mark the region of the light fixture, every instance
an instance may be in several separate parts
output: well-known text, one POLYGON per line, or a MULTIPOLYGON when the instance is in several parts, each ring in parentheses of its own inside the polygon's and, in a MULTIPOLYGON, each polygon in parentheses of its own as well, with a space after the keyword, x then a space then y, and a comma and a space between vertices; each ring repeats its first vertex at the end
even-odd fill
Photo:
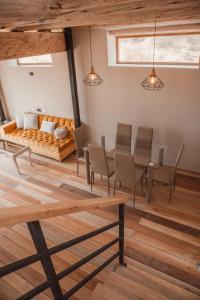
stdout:
POLYGON ((85 78, 83 81, 85 85, 92 86, 97 86, 101 85, 103 81, 101 77, 96 73, 94 68, 93 65, 92 47, 91 38, 91 34, 90 25, 89 28, 89 32, 90 48, 91 65, 91 69, 90 72, 85 78))
POLYGON ((163 88, 164 86, 164 84, 157 75, 154 66, 155 49, 155 45, 156 27, 156 21, 155 19, 155 23, 154 40, 153 57, 153 64, 152 69, 149 75, 141 82, 141 86, 145 89, 153 91, 155 90, 159 90, 163 88))

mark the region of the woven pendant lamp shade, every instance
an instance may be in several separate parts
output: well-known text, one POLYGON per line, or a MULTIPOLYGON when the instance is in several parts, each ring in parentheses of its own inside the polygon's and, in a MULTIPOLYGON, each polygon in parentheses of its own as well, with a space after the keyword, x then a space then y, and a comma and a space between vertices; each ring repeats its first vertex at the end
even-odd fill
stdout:
POLYGON ((154 68, 152 68, 152 70, 150 74, 143 80, 141 84, 144 89, 153 91, 155 90, 159 90, 163 88, 164 86, 164 84, 157 75, 154 68))
POLYGON ((92 65, 90 73, 87 75, 83 81, 85 85, 92 86, 97 86, 101 85, 103 81, 101 77, 96 73, 93 66, 92 65))
POLYGON ((155 49, 155 45, 156 27, 156 19, 155 21, 155 26, 154 39, 153 56, 153 64, 151 72, 141 83, 141 85, 144 89, 153 91, 162 89, 164 87, 164 83, 161 80, 157 75, 154 66, 155 49))
POLYGON ((97 86, 101 85, 103 81, 101 77, 96 73, 94 67, 93 68, 93 63, 92 46, 91 34, 90 25, 89 27, 89 33, 90 49, 90 53, 91 65, 91 69, 89 74, 87 74, 83 81, 85 85, 93 87, 91 86, 97 86))

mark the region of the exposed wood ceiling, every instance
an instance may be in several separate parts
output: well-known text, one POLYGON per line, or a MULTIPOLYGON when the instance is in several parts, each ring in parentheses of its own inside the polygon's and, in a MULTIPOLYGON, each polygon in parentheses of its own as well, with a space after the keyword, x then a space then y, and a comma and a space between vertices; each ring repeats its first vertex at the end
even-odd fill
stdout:
POLYGON ((183 20, 187 20, 189 21, 200 18, 200 0, 84 0, 36 0, 32 1, 28 0, 0 0, 0 28, 6 28, 22 30, 41 29, 80 26, 90 25, 103 26, 107 25, 134 24, 143 24, 152 23, 156 17, 159 23, 160 22, 183 20))

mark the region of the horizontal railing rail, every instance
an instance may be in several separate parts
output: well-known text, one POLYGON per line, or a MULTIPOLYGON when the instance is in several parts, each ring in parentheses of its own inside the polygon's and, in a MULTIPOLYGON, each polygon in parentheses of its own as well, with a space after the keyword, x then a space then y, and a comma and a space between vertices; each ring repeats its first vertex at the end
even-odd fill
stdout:
POLYGON ((61 203, 43 204, 23 207, 5 208, 0 209, 0 226, 12 225, 20 223, 27 223, 30 233, 36 249, 37 253, 7 265, 0 268, 0 278, 13 272, 17 271, 34 263, 40 261, 43 267, 47 280, 17 299, 20 300, 27 300, 33 298, 50 287, 55 300, 63 300, 68 299, 109 264, 118 257, 120 265, 125 265, 124 260, 124 205, 127 201, 127 199, 115 197, 110 198, 101 198, 72 201, 65 203, 61 203), (69 214, 76 212, 111 206, 118 205, 119 207, 119 217, 117 221, 73 239, 48 249, 45 239, 39 220, 69 214), (52 261, 51 256, 57 253, 80 243, 109 230, 119 225, 119 236, 101 247, 67 268, 56 274, 54 266, 52 261), (59 281, 99 255, 116 244, 118 244, 118 250, 91 273, 84 278, 63 295, 59 281))
POLYGON ((24 206, 4 208, 0 208, 0 227, 3 226, 12 225, 22 223, 26 223, 30 222, 49 218, 64 215, 75 213, 75 212, 86 211, 94 209, 126 203, 127 199, 120 197, 108 197, 104 198, 98 198, 92 199, 76 200, 64 202, 58 202, 47 204, 41 204, 24 206))

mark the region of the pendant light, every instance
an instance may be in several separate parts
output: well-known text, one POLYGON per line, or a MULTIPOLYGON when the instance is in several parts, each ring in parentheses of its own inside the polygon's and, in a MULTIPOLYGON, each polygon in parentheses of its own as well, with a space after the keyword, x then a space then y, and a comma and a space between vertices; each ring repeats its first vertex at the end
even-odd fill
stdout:
POLYGON ((163 88, 164 86, 164 84, 157 75, 154 67, 155 49, 155 45, 156 27, 156 21, 155 19, 155 23, 154 40, 153 57, 153 64, 152 69, 149 75, 142 81, 141 85, 144 89, 153 91, 155 90, 159 90, 163 88))
POLYGON ((85 85, 92 86, 97 86, 101 85, 103 81, 101 77, 96 73, 94 68, 93 65, 92 47, 91 38, 91 34, 90 25, 89 28, 89 32, 90 48, 91 65, 91 69, 90 72, 85 78, 83 81, 85 85))

